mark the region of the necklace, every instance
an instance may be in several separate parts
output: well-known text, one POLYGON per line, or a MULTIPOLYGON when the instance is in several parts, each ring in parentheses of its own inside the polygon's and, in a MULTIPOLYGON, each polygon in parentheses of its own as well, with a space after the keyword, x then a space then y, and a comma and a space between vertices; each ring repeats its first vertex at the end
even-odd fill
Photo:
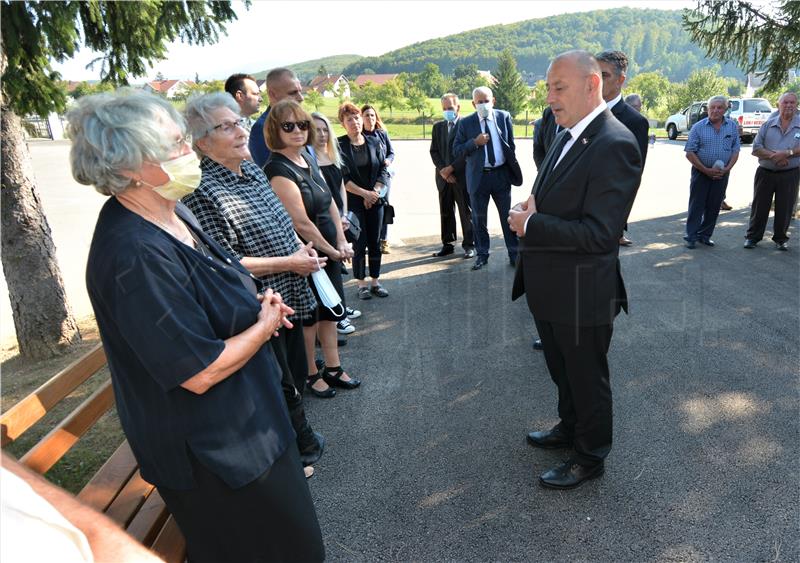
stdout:
POLYGON ((145 218, 149 221, 154 223, 180 242, 195 249, 197 248, 197 243, 191 233, 189 239, 186 238, 184 232, 180 235, 176 234, 173 230, 164 223, 148 212, 145 218))

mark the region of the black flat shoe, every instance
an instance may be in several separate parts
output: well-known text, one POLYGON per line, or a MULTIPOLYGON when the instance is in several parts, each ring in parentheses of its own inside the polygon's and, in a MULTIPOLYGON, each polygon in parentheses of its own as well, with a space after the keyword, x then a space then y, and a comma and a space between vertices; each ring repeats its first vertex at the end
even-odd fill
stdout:
POLYGON ((543 487, 557 489, 573 489, 578 487, 586 481, 599 477, 604 474, 604 464, 601 462, 593 466, 585 466, 570 460, 560 466, 547 471, 539 477, 539 482, 543 487))
POLYGON ((321 391, 318 390, 313 387, 314 384, 321 379, 324 379, 324 376, 319 372, 308 376, 306 384, 308 390, 314 395, 320 398, 333 398, 336 394, 336 390, 331 387, 325 390, 321 391))
POLYGON ((474 271, 479 270, 488 264, 488 259, 480 257, 478 257, 475 262, 471 268, 474 271))
POLYGON ((558 425, 547 431, 538 431, 530 432, 527 436, 527 440, 529 444, 535 447, 546 449, 555 449, 572 447, 573 442, 571 437, 564 432, 558 425))
POLYGON ((751 239, 746 239, 744 243, 743 248, 748 249, 754 249, 756 246, 758 241, 755 241, 751 239))
POLYGON ((349 381, 342 380, 341 376, 345 373, 340 366, 334 368, 326 367, 321 378, 331 387, 339 387, 345 389, 354 389, 360 386, 361 382, 357 379, 351 377, 349 381))

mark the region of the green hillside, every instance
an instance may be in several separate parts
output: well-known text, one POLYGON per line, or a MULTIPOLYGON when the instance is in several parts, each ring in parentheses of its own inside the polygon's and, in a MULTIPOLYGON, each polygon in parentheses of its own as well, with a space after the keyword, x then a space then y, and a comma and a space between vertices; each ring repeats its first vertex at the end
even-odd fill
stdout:
MULTIPOLYGON (((298 76, 303 83, 317 75, 320 66, 324 65, 329 74, 341 73, 345 67, 354 63, 362 58, 362 56, 353 54, 345 54, 343 55, 336 55, 287 65, 287 67, 293 70, 298 76)), ((251 74, 258 79, 264 79, 270 69, 251 74)))
POLYGON ((684 81, 692 71, 716 63, 721 65, 721 75, 743 77, 743 72, 734 66, 707 59, 704 50, 690 42, 689 35, 681 26, 681 10, 670 11, 647 9, 621 8, 555 16, 503 25, 496 25, 418 43, 375 57, 364 57, 350 64, 343 70, 346 76, 356 76, 368 68, 377 73, 418 72, 429 62, 437 64, 443 73, 450 74, 456 66, 474 63, 481 69, 495 69, 497 56, 506 48, 510 47, 526 80, 531 82, 544 76, 548 64, 554 55, 569 49, 582 48, 594 53, 606 49, 624 50, 631 60, 630 76, 643 72, 660 71, 672 81, 684 81))

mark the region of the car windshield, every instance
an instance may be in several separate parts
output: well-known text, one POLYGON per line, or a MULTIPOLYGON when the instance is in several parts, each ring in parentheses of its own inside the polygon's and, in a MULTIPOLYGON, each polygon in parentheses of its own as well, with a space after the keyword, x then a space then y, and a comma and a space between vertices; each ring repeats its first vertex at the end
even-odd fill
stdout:
POLYGON ((743 109, 745 113, 758 112, 771 112, 772 108, 767 100, 763 99, 753 99, 749 100, 744 100, 744 107, 743 109))

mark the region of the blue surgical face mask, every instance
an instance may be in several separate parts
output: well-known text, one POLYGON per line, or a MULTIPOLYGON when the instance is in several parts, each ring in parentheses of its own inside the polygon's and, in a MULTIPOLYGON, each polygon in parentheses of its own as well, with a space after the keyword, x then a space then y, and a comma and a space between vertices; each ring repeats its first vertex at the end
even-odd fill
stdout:
POLYGON ((491 102, 479 103, 475 105, 479 117, 484 118, 488 117, 493 107, 493 103, 491 102))
POLYGON ((455 110, 444 110, 443 113, 444 119, 449 122, 451 122, 455 120, 457 116, 455 110))

